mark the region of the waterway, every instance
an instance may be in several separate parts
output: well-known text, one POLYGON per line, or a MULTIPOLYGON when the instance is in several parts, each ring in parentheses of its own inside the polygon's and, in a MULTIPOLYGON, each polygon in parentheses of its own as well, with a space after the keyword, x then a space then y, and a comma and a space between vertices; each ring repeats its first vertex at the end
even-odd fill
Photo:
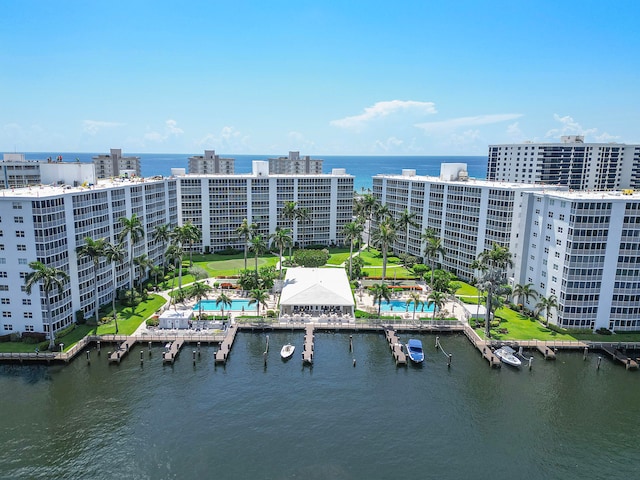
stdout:
POLYGON ((0 365, 0 478, 247 479, 372 479, 383 478, 492 479, 523 478, 530 479, 637 478, 640 468, 637 429, 640 424, 640 372, 632 372, 603 359, 599 369, 596 353, 583 360, 582 352, 559 352, 557 361, 546 361, 536 353, 532 369, 490 369, 463 335, 441 336, 442 347, 453 355, 450 369, 444 355, 435 349, 434 335, 416 335, 424 342, 427 359, 423 366, 396 367, 382 334, 353 334, 354 352, 349 352, 349 334, 316 333, 314 367, 301 366, 302 332, 272 332, 266 367, 263 358, 266 340, 265 333, 239 333, 226 367, 214 365, 214 346, 204 348, 194 367, 190 345, 184 348, 174 366, 162 366, 160 345, 152 350, 152 356, 140 345, 119 365, 108 365, 105 348, 100 357, 92 350, 90 365, 83 354, 67 366, 0 365), (280 345, 290 341, 298 347, 293 358, 285 363, 279 358, 280 345), (140 365, 140 349, 144 349, 144 365, 140 365))

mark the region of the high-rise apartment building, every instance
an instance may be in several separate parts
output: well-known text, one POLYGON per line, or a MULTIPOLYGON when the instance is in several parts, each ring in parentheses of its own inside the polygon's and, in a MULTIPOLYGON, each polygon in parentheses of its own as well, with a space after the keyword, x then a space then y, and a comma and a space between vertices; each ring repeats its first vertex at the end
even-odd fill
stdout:
POLYGON ((487 172, 487 180, 509 182, 565 185, 572 190, 589 190, 608 191, 639 188, 640 182, 640 145, 629 145, 613 143, 585 143, 583 136, 563 136, 560 143, 530 143, 495 145, 489 145, 487 172))
POLYGON ((205 150, 204 155, 197 155, 188 158, 188 174, 233 174, 235 159, 231 158, 223 158, 216 154, 214 150, 205 150))
POLYGON ((96 172, 97 178, 109 178, 121 176, 132 176, 141 177, 141 166, 139 157, 122 157, 122 149, 110 149, 110 154, 104 155, 100 155, 93 157, 93 161, 96 167, 96 172))
POLYGON ((269 174, 289 174, 293 175, 308 174, 322 174, 323 160, 317 159, 312 159, 308 156, 301 157, 299 151, 291 151, 287 157, 272 158, 268 159, 269 165, 269 174))

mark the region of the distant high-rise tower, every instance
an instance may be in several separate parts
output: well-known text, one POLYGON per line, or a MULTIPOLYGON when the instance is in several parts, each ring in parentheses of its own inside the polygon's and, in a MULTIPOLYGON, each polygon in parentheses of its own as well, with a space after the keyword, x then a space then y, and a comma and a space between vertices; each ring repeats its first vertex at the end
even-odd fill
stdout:
POLYGON ((100 155, 93 157, 93 161, 96 167, 96 172, 97 178, 107 178, 119 176, 123 174, 141 176, 140 157, 122 157, 122 149, 110 149, 110 154, 106 155, 100 155))
POLYGON ((205 150, 204 155, 198 155, 189 157, 188 170, 188 174, 234 174, 235 165, 235 159, 231 158, 222 158, 216 154, 214 150, 205 150))
POLYGON ((640 145, 629 145, 614 143, 584 143, 584 136, 563 136, 560 143, 530 143, 494 145, 489 146, 487 173, 487 180, 523 183, 552 184, 565 185, 574 190, 593 190, 606 191, 640 187, 640 145))
POLYGON ((298 151, 290 151, 288 157, 269 158, 269 174, 322 174, 323 160, 316 159, 312 159, 308 156, 301 157, 298 151))

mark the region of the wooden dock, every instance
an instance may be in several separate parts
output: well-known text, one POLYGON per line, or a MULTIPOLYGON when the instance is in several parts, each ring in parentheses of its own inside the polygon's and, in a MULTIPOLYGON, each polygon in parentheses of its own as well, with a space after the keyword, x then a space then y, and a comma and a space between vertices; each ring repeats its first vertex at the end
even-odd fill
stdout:
POLYGON ((169 347, 167 351, 163 352, 163 363, 169 363, 173 364, 180 350, 186 341, 182 338, 178 337, 177 339, 170 343, 169 347))
POLYGON ((554 350, 550 348, 546 345, 537 345, 536 347, 539 352, 543 355, 545 359, 554 360, 556 359, 556 354, 554 350))
POLYGON ((612 360, 617 361, 623 364, 627 370, 632 369, 638 369, 639 367, 638 361, 628 356, 625 349, 617 348, 612 345, 602 345, 601 347, 603 351, 612 356, 612 360))
POLYGON ((488 344, 485 340, 480 339, 476 333, 469 325, 465 325, 464 332, 467 337, 471 342, 480 352, 483 358, 487 360, 490 366, 497 368, 501 367, 501 362, 499 358, 495 355, 488 344))
POLYGON ((215 363, 221 363, 226 364, 227 359, 236 336, 237 330, 238 330, 237 325, 234 324, 228 327, 226 335, 220 346, 219 350, 215 353, 215 363))
POLYGON ((307 325, 305 328, 305 332, 303 349, 302 356, 303 363, 309 364, 313 364, 314 346, 314 325, 307 325))
POLYGON ((395 330, 391 327, 385 327, 384 332, 394 359, 396 364, 396 366, 401 365, 407 365, 407 358, 399 338, 398 337, 395 330))
POLYGON ((119 345, 118 349, 111 353, 109 357, 109 363, 120 363, 121 359, 125 357, 129 352, 131 348, 139 339, 136 337, 127 337, 125 341, 119 345))

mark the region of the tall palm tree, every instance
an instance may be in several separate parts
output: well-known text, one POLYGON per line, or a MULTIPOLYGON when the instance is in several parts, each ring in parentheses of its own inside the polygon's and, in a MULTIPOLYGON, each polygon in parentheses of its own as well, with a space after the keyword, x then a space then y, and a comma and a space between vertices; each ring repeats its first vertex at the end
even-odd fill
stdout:
POLYGON ((284 249, 292 244, 292 240, 291 231, 287 228, 283 228, 277 227, 274 233, 269 236, 273 246, 274 245, 278 248, 279 252, 279 278, 282 278, 282 271, 283 255, 284 249))
POLYGON ((529 283, 525 284, 519 284, 515 285, 512 293, 514 297, 518 299, 519 303, 523 303, 524 304, 528 303, 530 299, 536 300, 538 297, 538 293, 533 287, 533 283, 529 283))
POLYGON ((435 318, 436 310, 441 312, 446 302, 446 294, 443 292, 434 290, 429 293, 427 300, 427 306, 429 307, 434 306, 434 308, 432 316, 432 320, 436 319, 435 318))
POLYGON ((190 298, 195 298, 198 305, 199 319, 202 319, 202 304, 201 300, 208 297, 208 294, 213 290, 208 284, 201 282, 194 282, 189 290, 189 294, 190 298))
POLYGON ((240 226, 236 228, 235 232, 240 238, 244 239, 244 269, 247 270, 247 253, 249 241, 252 236, 257 228, 257 225, 254 223, 249 223, 247 218, 244 218, 240 226))
POLYGON ((418 228, 419 226, 415 219, 418 215, 414 212, 410 212, 406 207, 403 212, 401 212, 396 222, 396 229, 404 229, 405 233, 405 253, 408 253, 409 226, 413 226, 414 228, 418 228))
POLYGON ((95 240, 90 237, 85 237, 84 244, 75 249, 79 258, 86 257, 92 261, 93 265, 93 275, 94 279, 93 283, 94 301, 94 312, 96 325, 98 324, 99 318, 99 298, 97 284, 97 277, 100 260, 104 255, 105 245, 106 239, 95 240))
POLYGON ((162 244, 162 258, 161 262, 164 266, 165 261, 164 254, 166 250, 166 244, 170 241, 171 235, 171 229, 170 225, 166 224, 162 224, 155 227, 153 234, 153 241, 162 244))
POLYGON ((222 292, 217 296, 216 301, 216 307, 220 307, 221 304, 221 316, 225 317, 224 316, 224 308, 226 307, 230 308, 233 304, 231 299, 223 292, 222 292))
POLYGON ((417 292, 410 292, 409 297, 406 302, 407 306, 413 304, 413 318, 411 319, 415 320, 415 314, 418 307, 424 303, 421 299, 421 295, 417 292))
POLYGON ((259 255, 263 254, 267 249, 267 242, 263 239, 261 235, 254 235, 250 241, 250 245, 249 249, 255 254, 255 273, 256 283, 258 280, 258 259, 259 255))
POLYGON ((134 264, 139 268, 140 272, 139 285, 140 283, 140 294, 143 295, 143 282, 146 275, 147 269, 149 269, 153 264, 152 260, 146 254, 142 254, 139 256, 134 258, 134 264))
POLYGON ((512 253, 506 248, 494 243, 492 249, 481 252, 477 260, 476 264, 483 273, 479 283, 479 288, 487 292, 486 308, 487 312, 487 317, 485 321, 485 331, 487 338, 489 338, 492 318, 493 304, 493 295, 505 282, 505 277, 506 269, 513 267, 512 253))
POLYGON ((190 222, 188 222, 183 225, 182 230, 184 240, 183 244, 185 243, 189 245, 189 267, 193 266, 192 256, 193 252, 193 244, 201 240, 202 238, 202 232, 197 226, 190 222))
POLYGON ((541 296, 539 301, 536 306, 536 310, 537 314, 536 316, 543 311, 545 311, 545 325, 549 326, 549 318, 551 311, 553 308, 557 309, 559 305, 558 304, 556 295, 551 295, 548 297, 541 296))
POLYGON ((62 270, 48 266, 41 262, 37 261, 31 261, 28 266, 33 270, 25 277, 25 290, 27 294, 31 294, 33 286, 39 283, 41 284, 47 312, 47 318, 49 325, 49 350, 55 349, 55 331, 51 312, 50 297, 51 292, 55 287, 60 295, 61 294, 65 283, 69 280, 68 274, 62 270))
POLYGON ((130 282, 131 296, 131 304, 133 309, 135 296, 134 289, 134 245, 144 237, 144 228, 141 219, 134 213, 130 218, 122 217, 119 220, 123 227, 119 235, 118 239, 121 243, 127 238, 129 245, 130 282))
POLYGON ((118 334, 117 313, 116 308, 117 286, 117 266, 125 260, 126 256, 125 248, 122 243, 116 243, 106 242, 104 246, 104 255, 108 262, 112 264, 113 291, 112 294, 112 309, 115 325, 115 333, 118 334))
POLYGON ((431 229, 426 229, 421 238, 426 241, 424 251, 425 258, 429 260, 431 271, 431 279, 430 286, 433 290, 435 264, 436 259, 445 255, 445 251, 441 243, 441 239, 435 235, 435 232, 431 229))
POLYGON ((391 296, 391 291, 387 285, 383 283, 379 284, 374 284, 370 287, 369 292, 370 295, 373 296, 374 304, 378 302, 378 317, 380 317, 381 309, 381 304, 382 300, 386 300, 387 304, 390 302, 391 296))
MULTIPOLYGON (((281 216, 286 220, 291 220, 291 231, 294 239, 298 237, 296 226, 296 222, 305 222, 310 218, 310 214, 307 208, 298 206, 297 202, 293 201, 286 201, 281 212, 281 216)), ((290 245, 289 252, 290 262, 292 257, 292 245, 290 245)))
POLYGON ((164 267, 161 265, 153 265, 150 269, 150 273, 153 277, 154 279, 154 284, 157 288, 158 282, 158 277, 164 274, 164 267))
POLYGON ((267 300, 269 299, 269 295, 267 291, 263 289, 257 288, 253 288, 249 293, 249 299, 248 305, 257 304, 257 315, 260 316, 260 307, 261 305, 267 308, 267 300))
POLYGON ((362 223, 358 221, 352 221, 344 225, 342 232, 344 236, 344 241, 349 243, 350 247, 349 262, 349 280, 352 280, 352 268, 353 250, 354 244, 360 241, 363 233, 364 227, 362 223))
MULTIPOLYGON (((182 246, 178 243, 171 243, 167 248, 165 253, 165 257, 166 261, 174 265, 174 270, 178 270, 178 288, 182 288, 182 263, 183 253, 182 246)), ((173 274, 171 289, 173 290, 175 283, 175 271, 173 274)))
POLYGON ((389 220, 381 222, 373 235, 372 242, 381 250, 383 257, 382 280, 383 284, 386 276, 387 258, 388 252, 390 245, 392 245, 396 238, 397 234, 393 222, 389 220))

